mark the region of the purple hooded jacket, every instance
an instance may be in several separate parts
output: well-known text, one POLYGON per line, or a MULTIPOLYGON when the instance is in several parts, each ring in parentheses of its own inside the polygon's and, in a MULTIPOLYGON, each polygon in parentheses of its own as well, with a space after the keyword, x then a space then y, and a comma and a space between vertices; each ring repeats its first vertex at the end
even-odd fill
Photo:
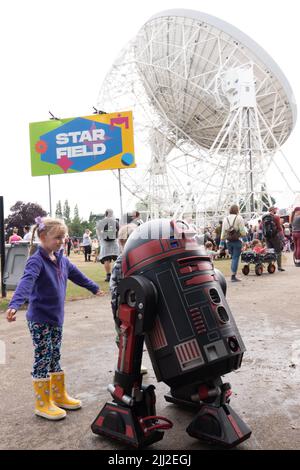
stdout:
POLYGON ((25 301, 29 299, 29 306, 26 317, 30 321, 41 323, 48 323, 52 325, 62 326, 64 319, 64 303, 66 294, 67 280, 69 279, 76 284, 89 290, 95 294, 100 290, 98 285, 84 275, 76 266, 71 263, 67 257, 63 256, 63 249, 55 254, 57 261, 56 263, 51 260, 47 252, 40 246, 35 253, 28 259, 25 268, 24 273, 9 304, 9 308, 18 310, 25 301))

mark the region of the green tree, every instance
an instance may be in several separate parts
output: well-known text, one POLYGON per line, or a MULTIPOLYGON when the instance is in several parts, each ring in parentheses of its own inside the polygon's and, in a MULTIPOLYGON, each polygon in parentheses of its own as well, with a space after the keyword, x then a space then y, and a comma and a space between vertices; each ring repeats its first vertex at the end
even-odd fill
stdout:
POLYGON ((147 196, 142 200, 138 201, 136 204, 136 210, 140 212, 147 211, 149 209, 150 205, 150 200, 149 196, 147 196))
POLYGON ((56 206, 55 217, 61 219, 63 218, 62 210, 61 201, 59 200, 56 206))
POLYGON ((78 219, 80 218, 79 215, 79 211, 77 203, 74 208, 74 217, 73 221, 74 219, 78 219))
POLYGON ((66 224, 69 225, 71 221, 70 218, 70 211, 71 213, 70 207, 68 201, 69 200, 65 200, 63 210, 63 217, 66 224))
POLYGON ((19 230, 19 235, 22 236, 23 234, 23 227, 26 225, 33 225, 35 222, 35 218, 39 216, 43 217, 47 215, 47 213, 39 204, 33 203, 26 203, 21 201, 17 201, 10 209, 11 212, 5 221, 5 224, 7 224, 7 229, 9 233, 16 226, 19 230))
POLYGON ((69 224, 69 233, 71 236, 75 236, 80 237, 83 235, 83 231, 81 217, 80 219, 78 206, 76 203, 74 210, 74 216, 70 223, 69 224))

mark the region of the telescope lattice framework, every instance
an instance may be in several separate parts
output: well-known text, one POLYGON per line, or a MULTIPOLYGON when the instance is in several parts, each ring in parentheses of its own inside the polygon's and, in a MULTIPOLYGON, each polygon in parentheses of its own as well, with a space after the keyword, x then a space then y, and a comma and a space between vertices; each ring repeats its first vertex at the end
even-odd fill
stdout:
POLYGON ((178 216, 190 216, 200 225, 208 219, 215 220, 224 214, 230 204, 237 203, 248 218, 262 211, 264 205, 271 204, 270 194, 275 190, 269 186, 268 177, 269 171, 275 168, 280 176, 280 192, 295 194, 300 181, 281 149, 291 133, 296 122, 297 110, 292 90, 282 71, 269 55, 249 37, 231 25, 215 17, 192 10, 168 10, 155 15, 143 26, 136 36, 123 50, 105 79, 96 105, 107 112, 133 109, 137 169, 122 171, 122 183, 135 198, 142 202, 152 218, 172 213, 178 216))

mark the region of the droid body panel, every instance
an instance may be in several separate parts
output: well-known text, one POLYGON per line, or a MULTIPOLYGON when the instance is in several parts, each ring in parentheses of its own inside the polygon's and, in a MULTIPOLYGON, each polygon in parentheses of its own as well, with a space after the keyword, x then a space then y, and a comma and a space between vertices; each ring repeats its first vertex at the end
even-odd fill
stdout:
MULTIPOLYGON (((197 438, 233 446, 248 438, 252 432, 229 407, 230 384, 223 384, 220 377, 240 367, 245 347, 224 294, 226 289, 221 273, 215 271, 210 257, 200 250, 187 224, 163 219, 159 219, 140 226, 129 238, 125 246, 122 262, 122 269, 124 277, 119 286, 120 300, 120 324, 124 332, 121 336, 118 365, 111 391, 122 383, 122 392, 127 398, 127 405, 132 408, 137 407, 137 401, 132 398, 133 383, 137 384, 136 389, 141 389, 141 378, 139 373, 144 337, 157 379, 164 382, 170 386, 170 392, 165 399, 176 404, 196 407, 200 410, 186 431, 191 435, 197 438), (132 375, 132 380, 125 384, 124 376, 119 373, 132 375), (131 324, 129 333, 129 311, 134 319, 131 324)), ((161 430, 170 427, 161 416, 162 422, 153 414, 151 427, 156 426, 155 431, 161 439, 161 430)), ((94 431, 114 437, 101 426, 96 429, 94 425, 94 431)), ((141 419, 149 422, 149 418, 140 408, 141 419)), ((118 397, 115 392, 111 394, 115 401, 118 397)))

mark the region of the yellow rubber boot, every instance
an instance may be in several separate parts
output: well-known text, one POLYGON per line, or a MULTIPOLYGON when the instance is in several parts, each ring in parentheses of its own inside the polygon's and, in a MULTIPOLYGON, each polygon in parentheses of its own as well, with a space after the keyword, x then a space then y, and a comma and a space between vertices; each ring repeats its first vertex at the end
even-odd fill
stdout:
POLYGON ((66 390, 65 383, 65 375, 63 371, 60 372, 50 373, 51 381, 51 400, 58 406, 65 409, 69 410, 73 410, 81 408, 81 401, 73 398, 69 396, 66 390))
POLYGON ((36 403, 35 404, 35 414, 50 420, 58 420, 62 419, 66 417, 66 412, 53 404, 50 399, 50 378, 42 378, 40 379, 33 379, 33 384, 35 396, 36 403))

